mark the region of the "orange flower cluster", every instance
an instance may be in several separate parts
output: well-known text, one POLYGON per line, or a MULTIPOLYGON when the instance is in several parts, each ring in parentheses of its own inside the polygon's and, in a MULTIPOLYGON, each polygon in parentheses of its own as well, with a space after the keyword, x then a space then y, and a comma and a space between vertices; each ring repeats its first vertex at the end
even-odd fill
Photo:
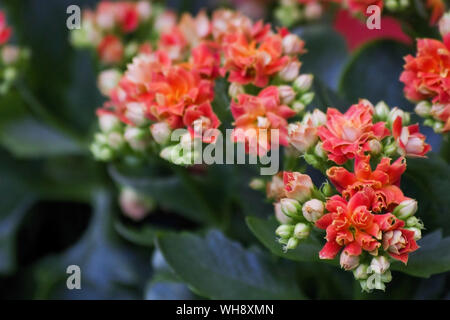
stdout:
POLYGON ((417 53, 415 57, 409 55, 405 57, 405 61, 404 70, 399 79, 405 84, 404 92, 407 98, 415 102, 419 102, 416 108, 416 113, 429 119, 426 123, 434 127, 436 132, 446 132, 450 131, 450 34, 445 34, 442 42, 434 39, 418 39, 417 44, 417 53))

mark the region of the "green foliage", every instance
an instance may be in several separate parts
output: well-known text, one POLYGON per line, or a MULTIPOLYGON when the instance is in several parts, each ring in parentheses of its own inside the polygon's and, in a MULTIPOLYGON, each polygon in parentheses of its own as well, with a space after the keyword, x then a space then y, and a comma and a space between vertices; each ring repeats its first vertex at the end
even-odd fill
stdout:
POLYGON ((170 267, 179 275, 181 279, 189 284, 195 292, 204 297, 219 299, 300 299, 304 297, 295 283, 295 275, 287 268, 283 268, 283 264, 276 263, 261 253, 252 251, 244 248, 238 243, 231 241, 218 231, 212 231, 204 237, 186 233, 182 234, 167 234, 158 238, 157 244, 170 267))

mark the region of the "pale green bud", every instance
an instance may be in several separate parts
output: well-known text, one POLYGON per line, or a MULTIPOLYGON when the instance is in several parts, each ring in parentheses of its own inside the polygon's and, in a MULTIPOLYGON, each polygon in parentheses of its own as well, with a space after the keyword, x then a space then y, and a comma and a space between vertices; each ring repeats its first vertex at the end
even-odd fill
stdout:
POLYGON ((300 204, 297 200, 287 198, 283 198, 280 202, 282 212, 287 216, 291 218, 299 218, 301 215, 301 210, 302 208, 300 204))
POLYGON ((409 200, 405 200, 402 202, 394 209, 393 214, 399 218, 400 219, 405 220, 410 217, 414 215, 417 211, 418 207, 418 204, 416 200, 412 199, 407 199, 409 200))
POLYGON ((418 103, 415 108, 415 112, 420 116, 422 117, 426 117, 430 115, 431 107, 431 103, 425 100, 418 103))
POLYGON ((308 91, 311 87, 313 82, 313 78, 314 78, 312 74, 303 74, 299 76, 298 76, 294 82, 293 84, 294 90, 298 92, 299 93, 304 93, 308 91))
POLYGON ((422 237, 421 229, 420 229, 416 227, 406 227, 408 228, 404 228, 406 229, 414 232, 414 240, 416 240, 416 241, 421 239, 422 237))
POLYGON ((310 226, 304 223, 297 223, 295 226, 294 232, 294 236, 299 239, 304 239, 308 237, 310 233, 310 226))
POLYGON ((285 225, 281 225, 276 229, 275 234, 280 237, 283 238, 287 239, 293 236, 295 226, 286 224, 285 225))
POLYGON ((389 114, 389 107, 384 101, 380 101, 380 102, 376 104, 375 109, 375 113, 378 119, 382 121, 386 121, 389 114))
POLYGON ((358 280, 364 280, 368 278, 369 276, 368 271, 368 267, 370 267, 366 264, 360 264, 357 268, 353 270, 353 274, 355 279, 358 280))

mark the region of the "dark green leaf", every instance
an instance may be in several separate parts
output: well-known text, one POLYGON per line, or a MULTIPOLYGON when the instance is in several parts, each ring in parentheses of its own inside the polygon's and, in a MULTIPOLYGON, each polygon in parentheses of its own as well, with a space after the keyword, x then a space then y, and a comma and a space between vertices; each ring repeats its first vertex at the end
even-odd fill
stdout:
POLYGON ((181 279, 189 284, 195 292, 202 296, 217 299, 302 299, 302 295, 295 283, 295 275, 287 268, 283 268, 283 263, 276 263, 270 260, 262 254, 244 249, 240 244, 230 241, 217 231, 211 231, 204 238, 193 234, 169 234, 158 237, 157 243, 167 262, 181 279))
POLYGON ((427 278, 432 275, 450 271, 450 237, 443 238, 441 230, 437 230, 427 235, 417 243, 421 247, 416 251, 410 254, 407 266, 398 262, 392 265, 392 269, 395 270, 401 271, 410 275, 427 278))
POLYGON ((325 25, 311 25, 295 29, 294 33, 300 35, 305 42, 305 46, 308 52, 300 57, 302 64, 301 73, 312 73, 330 88, 337 89, 338 80, 344 66, 348 59, 348 49, 343 37, 341 36, 329 26, 325 25))
POLYGON ((398 80, 403 69, 403 57, 409 53, 411 49, 400 43, 390 40, 378 40, 365 45, 356 52, 345 68, 340 80, 339 87, 339 92, 350 102, 355 103, 361 98, 365 98, 374 103, 382 100, 391 106, 398 106, 402 108, 410 108, 411 104, 404 98, 403 89, 403 84, 398 80))

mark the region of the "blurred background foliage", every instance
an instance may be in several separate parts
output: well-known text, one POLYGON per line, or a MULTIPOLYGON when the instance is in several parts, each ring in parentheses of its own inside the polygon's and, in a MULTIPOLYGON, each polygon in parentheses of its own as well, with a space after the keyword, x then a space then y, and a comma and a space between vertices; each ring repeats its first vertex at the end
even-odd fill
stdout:
MULTIPOLYGON (((121 162, 107 165, 93 161, 88 147, 97 126, 95 112, 103 99, 96 86, 97 65, 90 52, 73 50, 68 41, 66 8, 72 4, 94 7, 97 0, 1 0, 0 5, 14 29, 14 41, 29 48, 32 53, 28 68, 8 94, 0 98, 0 297, 8 299, 192 299, 202 298, 235 299, 300 299, 305 298, 410 299, 450 298, 450 278, 448 273, 433 274, 448 270, 450 263, 450 237, 450 221, 450 170, 448 164, 436 155, 441 149, 441 138, 424 128, 436 154, 425 160, 411 160, 405 182, 405 194, 419 199, 420 213, 428 229, 425 234, 441 229, 423 240, 429 251, 424 251, 428 260, 439 255, 430 271, 420 265, 409 271, 420 279, 396 271, 386 293, 363 294, 350 273, 344 272, 332 265, 317 263, 317 243, 306 244, 285 259, 278 257, 273 234, 272 207, 261 194, 248 188, 248 182, 259 172, 252 166, 212 166, 199 175, 156 159, 138 167, 121 162), (158 205, 154 213, 138 224, 121 215, 117 201, 118 193, 117 185, 128 185, 157 199, 158 205), (82 290, 66 290, 66 267, 72 264, 80 265, 82 272, 82 290)), ((412 111, 412 105, 404 99, 398 77, 402 69, 402 57, 415 48, 392 40, 376 40, 351 53, 343 37, 333 29, 331 17, 325 16, 321 21, 293 30, 304 38, 308 52, 302 59, 302 71, 314 73, 316 98, 311 106, 323 109, 329 106, 344 109, 361 97, 377 102, 383 100, 391 106, 398 105, 412 111)), ((195 12, 202 7, 211 8, 228 1, 166 1, 174 10, 195 12)), ((224 98, 214 107, 228 110, 228 100, 224 98)), ((271 10, 267 10, 269 21, 271 10)))

